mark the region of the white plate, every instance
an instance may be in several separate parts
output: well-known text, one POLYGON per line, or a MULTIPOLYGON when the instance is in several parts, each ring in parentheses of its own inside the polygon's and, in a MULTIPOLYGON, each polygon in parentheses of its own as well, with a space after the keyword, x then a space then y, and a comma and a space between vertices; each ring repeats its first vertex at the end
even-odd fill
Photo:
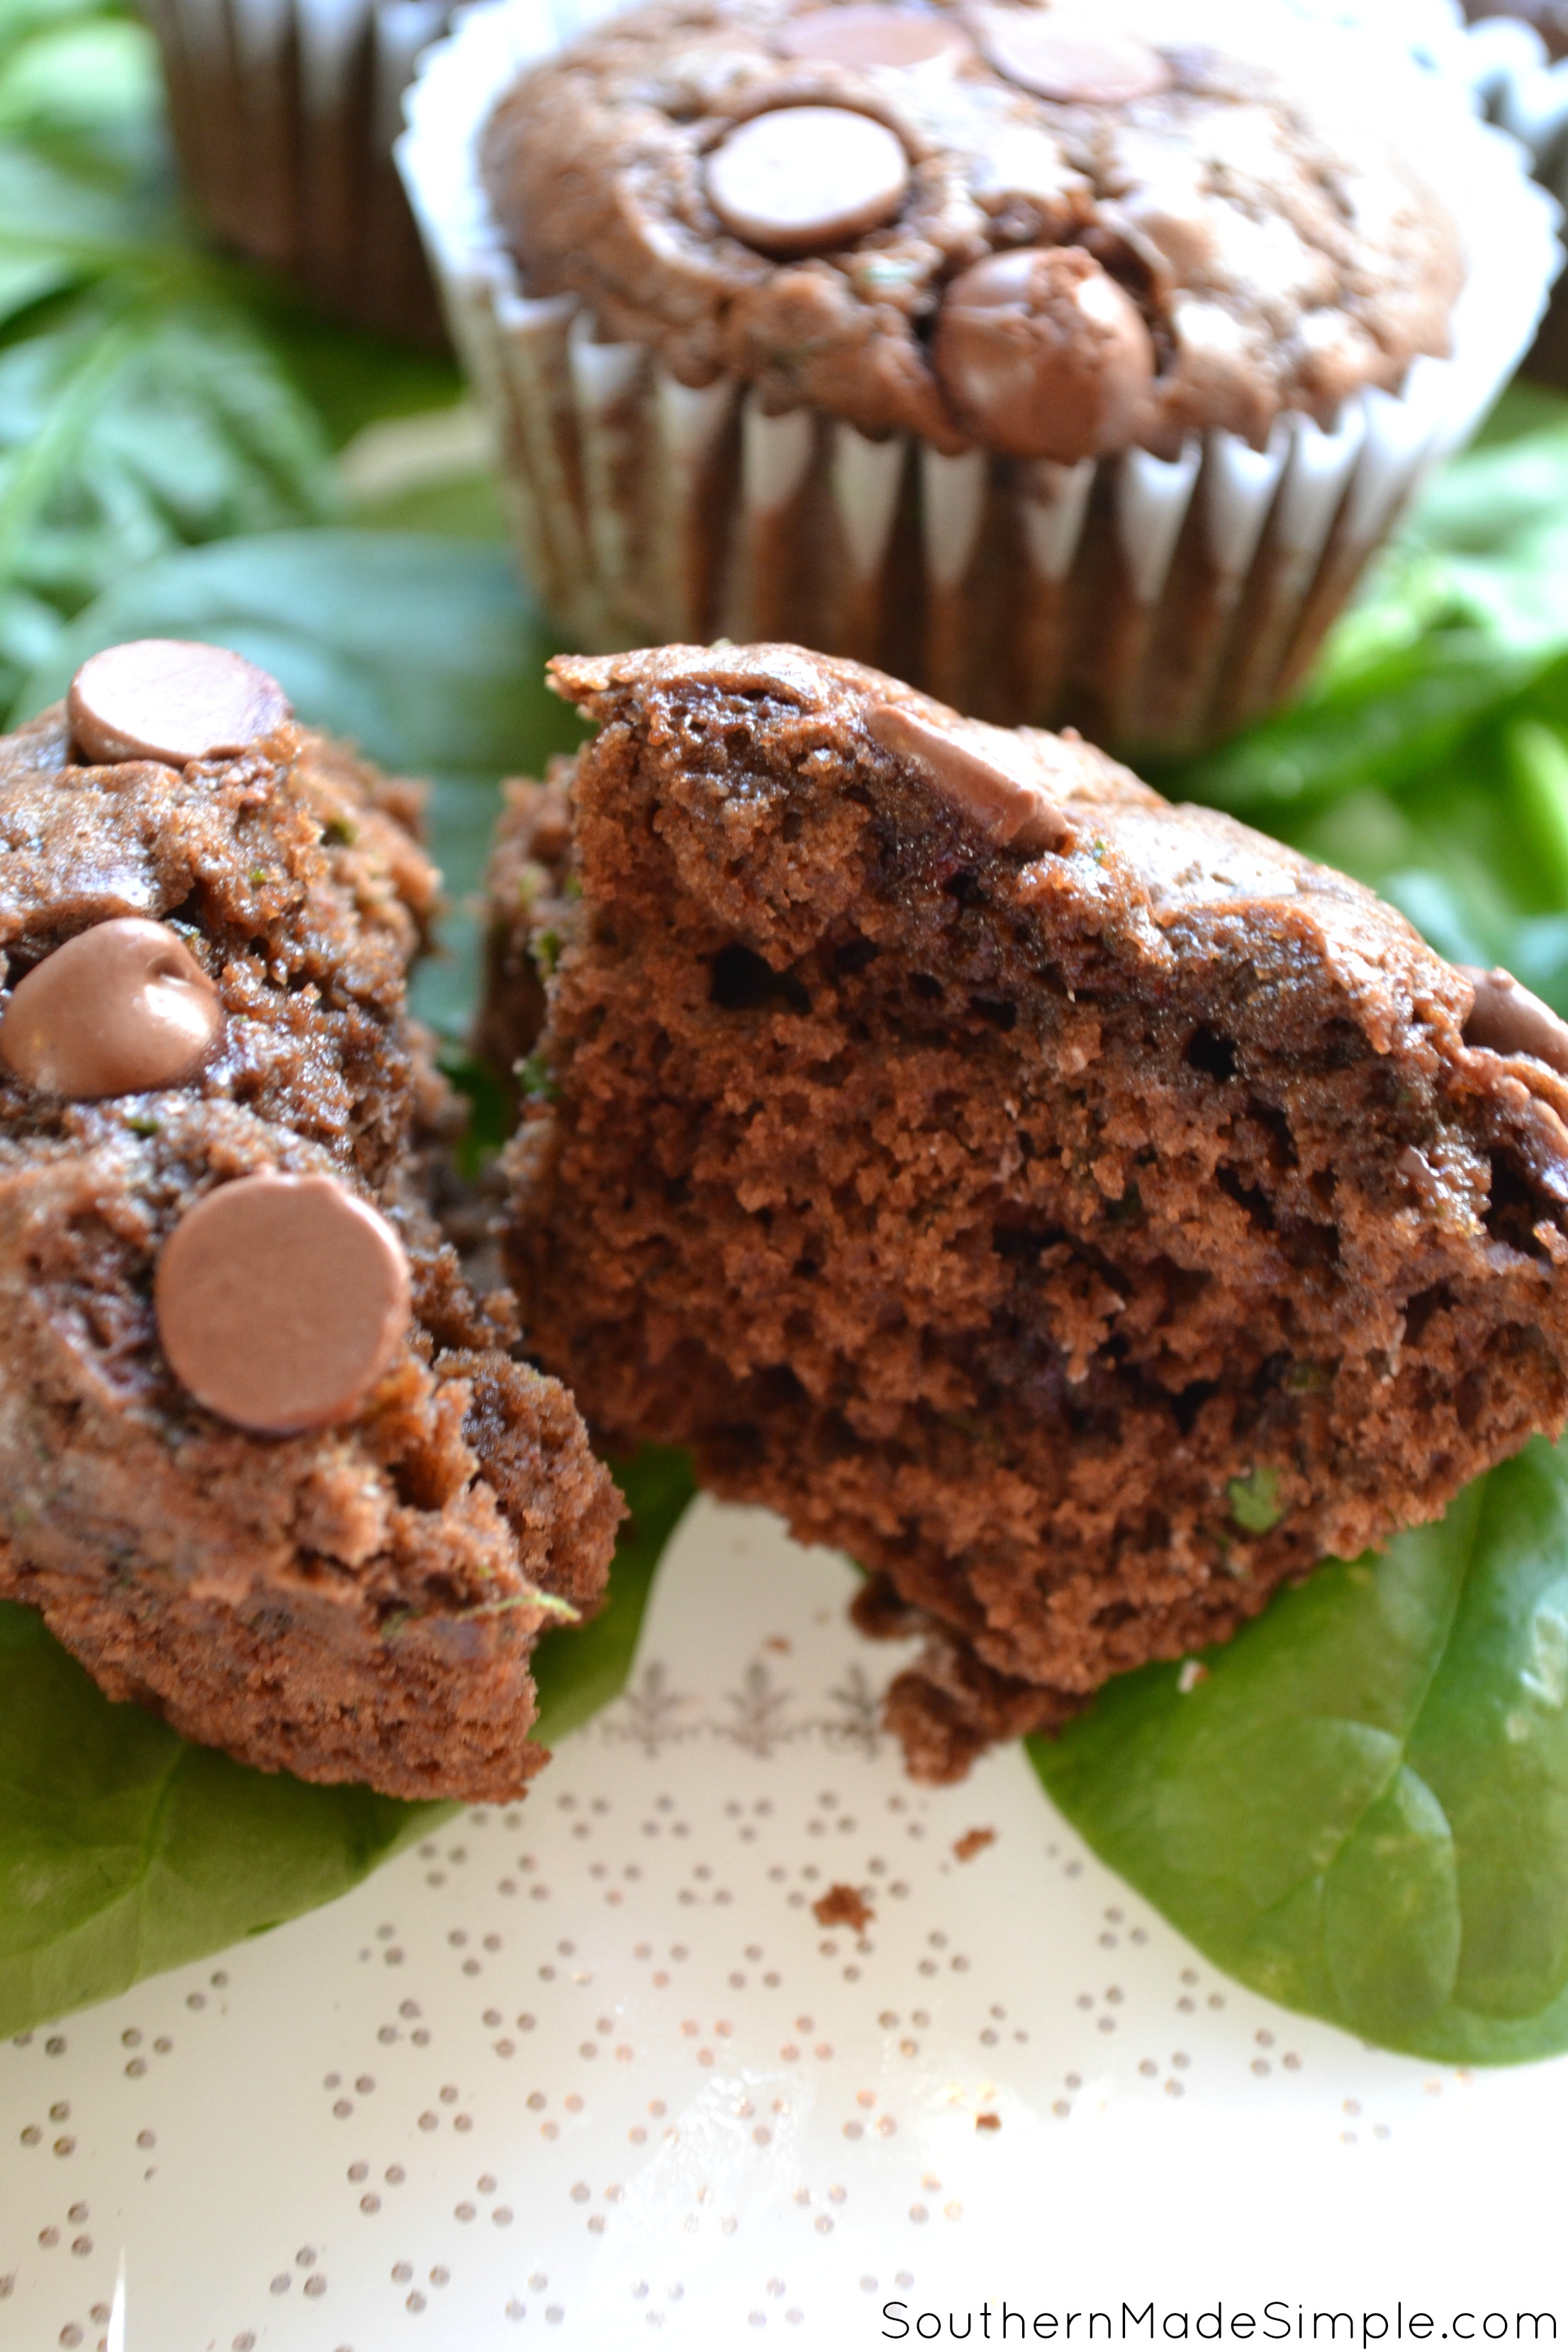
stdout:
POLYGON ((1094 1860, 1052 1811, 1019 1751, 993 1756, 956 1790, 916 1790, 877 1726, 877 1695, 898 1654, 860 1643, 843 1618, 852 1575, 831 1554, 801 1552, 766 1514, 700 1503, 666 1558, 629 1695, 563 1748, 524 1806, 473 1812, 329 1909, 0 2051, 0 2347, 16 2352, 103 2343, 121 2252, 127 2269, 126 2352, 381 2352, 405 2344, 476 2352, 531 2342, 879 2345, 933 2315, 942 2340, 1001 2341, 1002 2304, 1083 2344, 1090 2309, 1176 2315, 1247 2309, 1310 2343, 1315 2309, 1433 2316, 1432 2340, 1540 2308, 1568 2336, 1560 2254, 1568 2084, 1563 2063, 1476 2076, 1380 2054, 1228 1984, 1094 1860), (810 1906, 835 1882, 862 1888, 876 1916, 862 1935, 819 1927, 810 1906), (953 1849, 974 1828, 995 1835, 966 1862, 953 1849))

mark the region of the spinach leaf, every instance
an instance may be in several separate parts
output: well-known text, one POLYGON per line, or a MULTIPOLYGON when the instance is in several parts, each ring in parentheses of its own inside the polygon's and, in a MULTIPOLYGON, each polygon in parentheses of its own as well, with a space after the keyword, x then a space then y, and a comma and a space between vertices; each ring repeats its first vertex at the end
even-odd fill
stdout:
POLYGON ((260 338, 240 316, 198 290, 155 298, 132 284, 80 299, 47 327, 0 347, 0 699, 9 705, 26 674, 57 641, 61 623, 120 578, 178 545, 312 520, 328 511, 333 496, 324 436, 260 338))
POLYGON ((1205 760, 1153 778, 1173 798, 1205 800, 1268 831, 1282 833, 1328 802, 1373 782, 1386 790, 1421 783, 1450 760, 1474 732, 1538 678, 1550 661, 1551 647, 1501 647, 1484 631, 1469 625, 1435 629, 1415 642, 1377 648, 1349 676, 1327 679, 1306 698, 1205 760))
MULTIPOLYGON (((135 1706, 111 1704, 29 1609, 0 1602, 0 2036, 116 1994, 143 1977, 203 1956, 333 1899, 455 1809, 402 1802, 361 1787, 323 1787, 256 1771, 185 1740, 135 1706)), ((536 1651, 541 1738, 558 1738, 616 1696, 628 1671, 656 1565, 693 1490, 685 1456, 651 1446, 613 1466, 633 1511, 616 1552, 609 1605, 582 1633, 551 1635, 536 1651)))
POLYGON ((1163 1664, 1114 1682, 1060 1738, 1028 1743, 1041 1781, 1090 1844, 1218 1966, 1276 2000, 1385 2045, 1448 2062, 1494 2063, 1540 2058, 1568 2050, 1568 1455, 1538 1441, 1461 1494, 1442 1523, 1400 1535, 1382 1556, 1326 1565, 1223 1648, 1205 1654, 1202 1675, 1163 1664))
POLYGON ((156 62, 150 35, 123 11, 93 0, 46 6, 13 0, 0 9, 0 706, 7 704, 61 624, 125 571, 177 545, 321 518, 335 499, 327 435, 275 350, 246 312, 243 278, 197 247, 168 189, 156 62))
MULTIPOLYGON (((26 674, 48 654, 62 623, 136 568, 180 547, 333 518, 346 504, 331 453, 371 421, 453 403, 460 387, 453 362, 319 320, 281 284, 206 250, 174 193, 155 48, 149 32, 113 0, 0 0, 0 709, 8 708, 26 674)), ((467 486, 470 507, 482 511, 488 484, 467 486)))

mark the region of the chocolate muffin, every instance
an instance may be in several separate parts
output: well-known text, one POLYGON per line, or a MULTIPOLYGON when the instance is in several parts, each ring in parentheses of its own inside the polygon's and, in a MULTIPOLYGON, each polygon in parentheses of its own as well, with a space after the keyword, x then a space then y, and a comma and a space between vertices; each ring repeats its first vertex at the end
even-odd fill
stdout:
POLYGON ((229 0, 147 0, 146 13, 163 62, 172 131, 184 176, 212 233, 235 252, 290 276, 324 312, 361 326, 433 345, 446 341, 440 308, 391 152, 401 125, 401 100, 419 53, 442 33, 450 16, 446 0, 284 0, 259 12, 229 0))
POLYGON ((680 383, 743 376, 774 411, 810 404, 875 436, 910 431, 952 454, 976 443, 1008 456, 1068 464, 1140 445, 1174 457, 1191 431, 1221 426, 1261 446, 1282 411, 1331 423, 1343 400, 1370 383, 1394 390, 1418 353, 1443 353, 1463 268, 1456 230, 1443 205, 1399 157, 1315 112, 1262 58, 1182 41, 1145 37, 1150 11, 1113 3, 1088 16, 1037 5, 918 8, 855 0, 659 0, 610 20, 524 79, 497 109, 483 142, 486 183, 531 292, 590 301, 605 338, 649 347, 680 383))
POLYGON ((426 933, 438 880, 416 839, 418 789, 391 781, 292 719, 276 683, 229 652, 148 641, 94 656, 77 675, 69 699, 0 742, 0 1595, 33 1605, 110 1696, 151 1705, 184 1734, 257 1766, 414 1797, 510 1798, 546 1759, 526 1738, 536 1709, 529 1658, 539 1633, 599 1605, 621 1504, 565 1391, 509 1353, 517 1331, 506 1294, 477 1299, 422 1202, 421 1160, 450 1113, 427 1037, 406 1012, 405 974, 426 933))
POLYGON ((874 1628, 929 1634, 925 1661, 894 1685, 890 1715, 920 1774, 955 1775, 985 1740, 1060 1723, 1108 1676, 1222 1639, 1328 1553, 1349 1557, 1440 1512, 1462 1484, 1568 1413, 1568 1028, 1509 981, 1450 967, 1367 889, 1208 809, 1173 806, 1080 740, 973 723, 868 668, 764 646, 559 660, 556 685, 599 723, 596 740, 544 783, 514 789, 494 869, 491 1039, 521 1060, 529 1113, 511 1149, 509 1258, 531 1344, 606 1437, 688 1443, 715 1491, 779 1509, 802 1538, 844 1547, 871 1575, 861 1615, 874 1628))
POLYGON ((883 664, 982 718, 1076 722, 1102 742, 1189 745, 1268 708, 1298 677, 1423 465, 1492 395, 1531 326, 1552 257, 1517 154, 1469 119, 1467 98, 1369 35, 1306 24, 1275 1, 1073 7, 1006 0, 660 0, 610 19, 500 88, 466 180, 450 152, 491 76, 517 75, 498 16, 459 30, 417 85, 402 156, 481 393, 496 409, 525 559, 564 627, 592 647, 682 638, 792 639, 883 664), (1472 288, 1463 236, 1431 184, 1439 163, 1446 189, 1501 272, 1472 288), (1461 337, 1460 289, 1489 316, 1461 337))

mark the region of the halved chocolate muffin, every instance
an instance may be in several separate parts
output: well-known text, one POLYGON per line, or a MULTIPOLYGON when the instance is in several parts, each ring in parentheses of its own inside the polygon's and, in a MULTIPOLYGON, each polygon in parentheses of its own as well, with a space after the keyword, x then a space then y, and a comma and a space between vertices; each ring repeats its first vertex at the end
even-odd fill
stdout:
POLYGON ((689 1443, 716 1491, 777 1507, 804 1538, 843 1546, 872 1574, 867 1622, 931 1635, 925 1663, 895 1685, 891 1714, 918 1771, 950 1776, 987 1739, 1062 1721, 1109 1675, 1226 1637, 1283 1581, 1438 1514, 1463 1483, 1568 1413, 1568 1029, 1505 978, 1456 970, 1364 887, 1205 808, 1175 807, 1078 740, 973 723, 875 671, 781 646, 715 646, 558 661, 556 684, 600 724, 596 740, 546 783, 515 788, 495 864, 489 1048, 521 1065, 529 1113, 512 1149, 510 1260, 531 1346, 606 1437, 689 1443))
POLYGON ((599 1605, 621 1504, 558 1383, 513 1360, 510 1301, 474 1297, 421 1199, 421 1158, 450 1111, 426 1035, 406 1012, 405 976, 433 913, 438 879, 416 840, 419 788, 393 782, 293 719, 276 683, 232 653, 150 641, 94 656, 62 704, 0 742, 0 1595, 34 1605, 111 1696, 151 1704, 182 1732, 256 1765, 413 1797, 509 1798, 546 1759, 526 1736, 537 1710, 528 1661, 539 1633, 599 1605))

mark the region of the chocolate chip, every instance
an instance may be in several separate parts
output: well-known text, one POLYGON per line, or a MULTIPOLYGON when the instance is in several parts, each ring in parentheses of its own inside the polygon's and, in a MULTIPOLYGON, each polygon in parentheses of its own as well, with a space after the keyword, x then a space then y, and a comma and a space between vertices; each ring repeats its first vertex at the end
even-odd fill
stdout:
POLYGON ((1462 1029, 1466 1044, 1504 1055, 1527 1054, 1568 1076, 1568 1026, 1551 1008, 1500 967, 1490 971, 1462 964, 1458 968, 1475 986, 1474 1006, 1462 1029))
POLYGON ((154 1302, 163 1349, 174 1373, 199 1403, 244 1429, 284 1435, 350 1418, 395 1355, 408 1323, 411 1275, 402 1244, 384 1218, 332 1178, 265 1173, 222 1184, 186 1213, 163 1247, 155 1277, 154 1302))
POLYGON ((925 9, 849 1, 849 5, 812 9, 786 21, 778 36, 778 47, 784 56, 837 63, 853 68, 911 68, 944 55, 953 57, 968 52, 972 46, 961 26, 951 18, 925 9))
POLYGON ((847 108, 805 105, 779 109, 752 118, 733 131, 706 162, 707 189, 715 213, 735 236, 763 252, 785 257, 846 245, 899 213, 908 187, 910 169, 902 143, 882 123, 847 108))
POLYGON ((1023 248, 993 255, 962 273, 948 289, 939 313, 932 347, 933 363, 956 422, 978 441, 1007 455, 1070 463, 1125 448, 1136 440, 1154 380, 1156 357, 1147 326, 1127 292, 1080 247, 1023 248))
POLYGON ((1026 772, 1026 753, 1019 740, 1005 730, 965 719, 941 725, 902 704, 883 703, 871 706, 865 723, 881 747, 917 764, 931 782, 994 844, 1030 855, 1064 846, 1071 837, 1070 822, 1026 772))
POLYGON ((94 655, 79 668, 69 689, 68 708, 75 746, 88 762, 109 763, 144 759, 180 767, 197 760, 236 755, 290 718, 290 708, 278 684, 266 673, 226 648, 193 642, 151 639, 118 645, 94 655))
POLYGON ((223 1009, 211 982, 177 935, 153 920, 128 918, 108 920, 76 935, 33 968, 20 980, 0 1021, 0 1059, 30 1087, 81 1101, 182 1085, 203 1066, 223 1026, 223 1009))
POLYGON ((1089 14, 1054 7, 980 5, 971 10, 971 20, 987 58, 1007 79, 1038 96, 1058 100, 1115 106, 1168 88, 1170 72, 1161 54, 1135 34, 1094 24, 1089 14))

